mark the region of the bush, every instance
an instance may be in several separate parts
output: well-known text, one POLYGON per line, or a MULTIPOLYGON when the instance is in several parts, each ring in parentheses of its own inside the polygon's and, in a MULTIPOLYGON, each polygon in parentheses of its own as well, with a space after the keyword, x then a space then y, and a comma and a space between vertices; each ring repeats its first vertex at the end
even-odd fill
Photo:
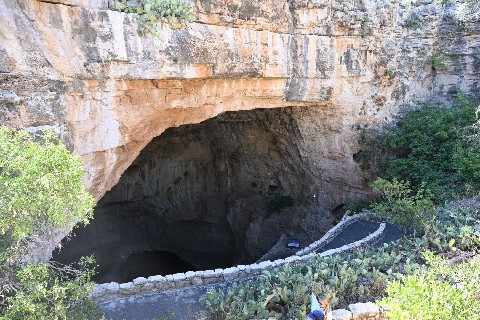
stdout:
POLYGON ((480 289, 478 281, 480 274, 480 258, 475 258, 472 262, 464 263, 454 267, 447 267, 443 261, 443 267, 439 264, 438 259, 427 253, 427 259, 430 263, 434 262, 430 269, 422 269, 413 274, 391 283, 387 287, 388 296, 378 303, 388 306, 388 318, 392 320, 414 319, 435 320, 466 319, 480 319, 480 301, 477 296, 480 289), (455 285, 455 281, 460 281, 461 285, 455 285))
POLYGON ((27 131, 15 131, 0 125, 0 237, 10 232, 14 237, 21 238, 38 231, 46 225, 72 226, 79 221, 86 223, 92 216, 95 202, 82 181, 84 174, 80 157, 71 155, 70 153, 52 131, 45 131, 42 143, 31 141, 27 131))
POLYGON ((79 271, 69 267, 61 267, 48 263, 34 263, 26 264, 28 253, 27 248, 32 247, 32 236, 47 235, 49 229, 56 226, 71 227, 79 221, 86 223, 92 215, 95 202, 82 181, 84 174, 80 158, 71 154, 51 130, 44 132, 40 142, 33 142, 26 131, 15 131, 0 125, 0 319, 100 319, 98 306, 87 298, 92 285, 90 278, 93 271, 87 266, 91 259, 81 261, 79 271))
POLYGON ((431 58, 427 61, 427 64, 433 68, 431 69, 438 69, 444 66, 445 66, 446 62, 447 62, 446 58, 441 54, 437 52, 438 53, 434 53, 431 58))
POLYGON ((186 22, 190 22, 194 20, 192 5, 189 1, 183 0, 140 0, 134 3, 127 0, 114 0, 112 7, 113 10, 115 10, 133 14, 135 21, 140 24, 141 27, 140 32, 148 31, 160 37, 161 26, 166 22, 174 29, 181 28, 186 22))
POLYGON ((81 269, 73 269, 69 267, 62 266, 45 263, 28 264, 17 272, 20 288, 14 295, 6 298, 8 306, 5 311, 4 316, 0 319, 11 320, 34 319, 46 319, 59 320, 63 319, 80 320, 85 320, 100 319, 102 316, 98 305, 89 299, 88 295, 93 285, 90 279, 93 273, 93 269, 90 269, 88 265, 93 262, 91 259, 82 260, 81 269))
POLYGON ((415 193, 410 189, 410 183, 394 179, 390 181, 379 178, 372 184, 372 191, 381 194, 381 201, 372 204, 371 209, 376 212, 387 218, 390 222, 410 226, 417 227, 423 230, 424 225, 432 219, 434 209, 433 194, 422 185, 415 193))
POLYGON ((476 103, 461 94, 456 106, 450 107, 442 104, 430 105, 425 104, 407 113, 396 124, 387 127, 382 133, 364 132, 362 138, 366 149, 359 157, 365 169, 370 170, 374 176, 378 176, 388 180, 396 179, 410 182, 415 192, 423 185, 428 186, 438 200, 450 199, 454 194, 460 194, 465 191, 465 183, 472 180, 477 181, 478 172, 476 159, 480 156, 479 148, 475 147, 474 140, 466 138, 472 131, 464 129, 470 127, 476 122, 475 113, 476 103))

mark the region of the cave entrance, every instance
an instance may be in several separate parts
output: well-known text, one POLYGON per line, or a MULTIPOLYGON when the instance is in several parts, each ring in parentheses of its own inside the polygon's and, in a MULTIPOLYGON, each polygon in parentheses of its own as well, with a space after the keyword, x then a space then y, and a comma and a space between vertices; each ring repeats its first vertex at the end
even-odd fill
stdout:
POLYGON ((356 166, 346 147, 345 134, 340 130, 332 130, 334 119, 325 107, 290 107, 225 113, 201 123, 171 128, 152 140, 123 174, 119 181, 97 204, 93 220, 88 226, 75 229, 75 234, 53 258, 59 262, 68 263, 86 255, 94 255, 98 265, 96 282, 126 281, 137 275, 145 276, 166 273, 223 268, 239 264, 246 264, 282 254, 270 250, 288 250, 285 239, 296 238, 304 246, 320 238, 332 225, 329 210, 345 202, 345 198, 361 190, 361 181, 356 178, 356 166))
POLYGON ((184 261, 174 254, 166 251, 143 251, 130 254, 126 259, 122 267, 122 269, 117 280, 119 282, 128 282, 133 280, 138 277, 148 277, 154 275, 163 275, 161 276, 177 273, 191 271, 196 271, 196 268, 188 262, 184 261))

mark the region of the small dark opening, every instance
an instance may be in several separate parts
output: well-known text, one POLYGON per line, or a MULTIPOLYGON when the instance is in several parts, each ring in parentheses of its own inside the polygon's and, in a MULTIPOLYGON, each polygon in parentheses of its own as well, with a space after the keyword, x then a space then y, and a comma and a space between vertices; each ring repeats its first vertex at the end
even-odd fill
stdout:
POLYGON ((118 278, 123 282, 128 282, 138 277, 148 277, 152 275, 165 275, 190 271, 196 271, 194 266, 187 262, 182 260, 176 255, 172 253, 164 251, 144 251, 142 252, 133 253, 127 257, 123 264, 118 278))
POLYGON ((332 213, 333 218, 334 216, 335 221, 340 221, 342 218, 344 214, 346 209, 345 210, 346 204, 340 204, 331 211, 332 213))

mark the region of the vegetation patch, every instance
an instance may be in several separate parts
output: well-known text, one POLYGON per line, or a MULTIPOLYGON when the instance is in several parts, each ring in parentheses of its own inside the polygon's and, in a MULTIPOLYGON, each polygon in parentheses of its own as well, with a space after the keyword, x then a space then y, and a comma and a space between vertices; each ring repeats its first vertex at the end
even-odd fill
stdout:
POLYGON ((432 55, 432 56, 427 62, 427 63, 431 68, 435 70, 445 66, 447 60, 441 53, 437 52, 432 55))
POLYGON ((479 140, 474 138, 477 130, 475 126, 476 121, 475 110, 478 105, 475 99, 468 98, 462 94, 453 106, 449 106, 442 104, 422 104, 417 108, 408 112, 394 124, 388 126, 380 132, 364 130, 361 141, 365 147, 365 151, 358 155, 358 159, 366 170, 370 171, 373 176, 381 177, 386 180, 396 179, 408 182, 415 192, 422 188, 430 190, 437 201, 445 201, 470 189, 474 189, 480 186, 477 169, 479 165, 476 160, 480 155, 479 140))
POLYGON ((157 36, 161 36, 161 29, 164 23, 166 23, 173 29, 178 29, 194 19, 193 10, 191 2, 184 0, 143 0, 139 1, 119 0, 114 0, 111 8, 114 10, 133 14, 133 18, 140 26, 139 32, 143 33, 146 31, 150 32, 157 36))
POLYGON ((429 267, 420 269, 410 275, 403 277, 399 280, 389 283, 386 290, 388 296, 378 302, 389 307, 388 317, 392 320, 414 319, 437 320, 464 319, 480 319, 480 300, 478 296, 480 289, 480 257, 475 257, 470 261, 451 266, 447 262, 427 251, 426 256, 429 267))
POLYGON ((48 238, 48 232, 53 227, 71 227, 79 221, 87 223, 92 214, 95 202, 82 181, 84 175, 80 158, 71 154, 51 130, 44 132, 39 143, 31 140, 28 132, 12 130, 0 125, 0 319, 99 319, 101 315, 98 306, 87 297, 93 285, 90 281, 93 271, 91 258, 82 259, 77 268, 49 263, 27 263, 30 248, 40 245, 34 239, 48 238))

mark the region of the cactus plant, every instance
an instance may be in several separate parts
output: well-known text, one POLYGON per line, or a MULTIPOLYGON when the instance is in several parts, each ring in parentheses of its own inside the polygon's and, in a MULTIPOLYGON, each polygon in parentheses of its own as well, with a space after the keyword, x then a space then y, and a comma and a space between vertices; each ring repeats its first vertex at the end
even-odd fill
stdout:
POLYGON ((132 14, 134 19, 140 26, 139 32, 143 33, 148 31, 160 37, 160 31, 165 21, 173 29, 178 29, 185 25, 186 22, 191 22, 194 18, 192 4, 186 0, 143 0, 132 3, 127 0, 114 0, 111 9, 132 14))

